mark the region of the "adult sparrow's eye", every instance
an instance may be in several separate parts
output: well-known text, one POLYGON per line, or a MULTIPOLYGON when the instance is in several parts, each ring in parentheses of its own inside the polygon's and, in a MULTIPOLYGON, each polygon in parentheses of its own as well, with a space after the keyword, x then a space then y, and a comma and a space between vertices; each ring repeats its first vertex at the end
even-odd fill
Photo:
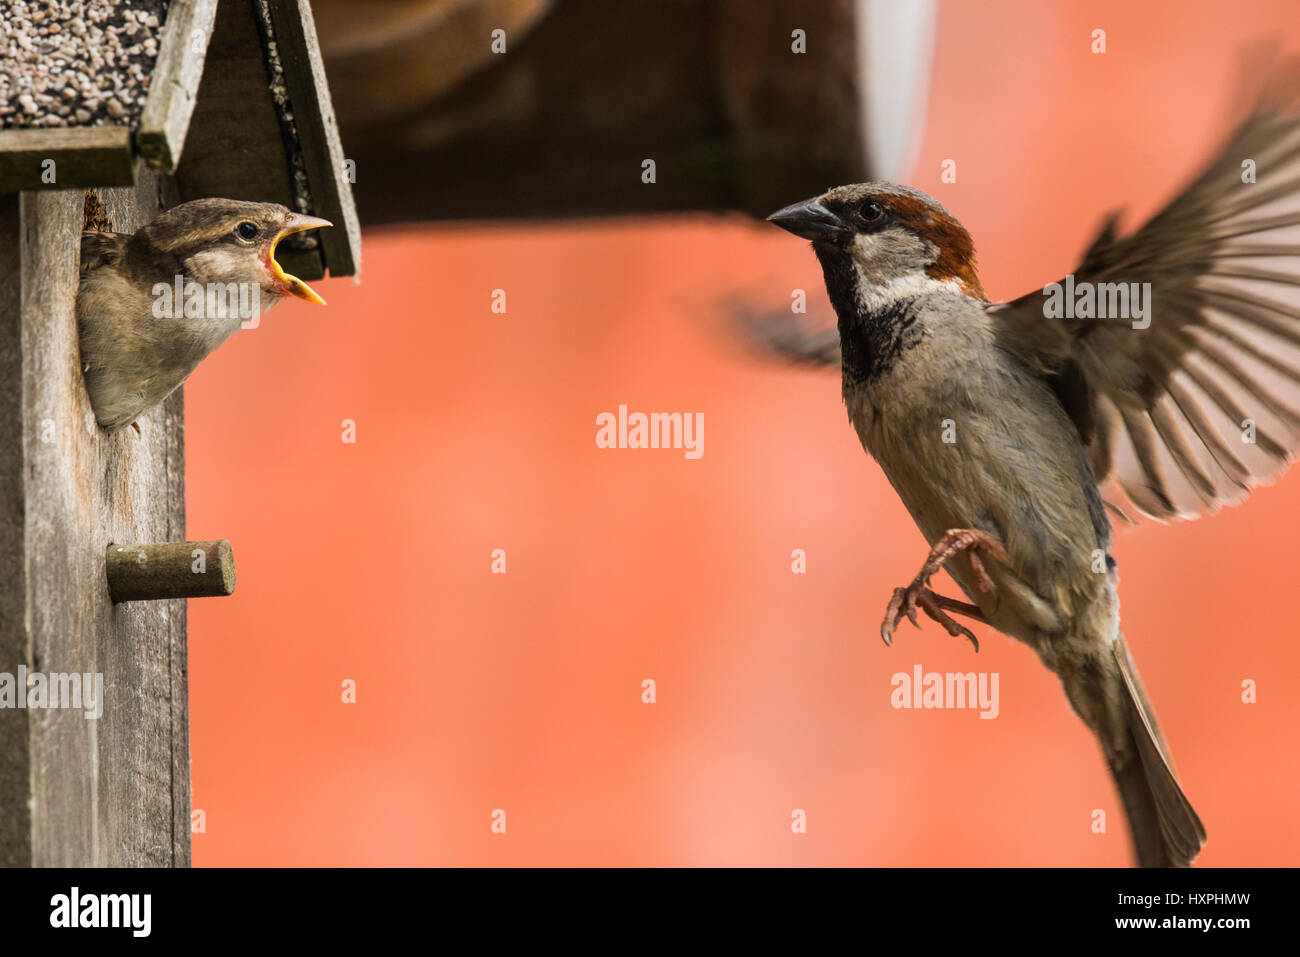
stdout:
POLYGON ((858 214, 862 222, 867 223, 872 223, 881 219, 884 215, 884 208, 878 203, 873 201, 869 201, 861 205, 858 214))
POLYGON ((250 241, 256 238, 259 231, 257 226, 250 222, 243 222, 238 225, 235 231, 238 237, 246 241, 250 241))

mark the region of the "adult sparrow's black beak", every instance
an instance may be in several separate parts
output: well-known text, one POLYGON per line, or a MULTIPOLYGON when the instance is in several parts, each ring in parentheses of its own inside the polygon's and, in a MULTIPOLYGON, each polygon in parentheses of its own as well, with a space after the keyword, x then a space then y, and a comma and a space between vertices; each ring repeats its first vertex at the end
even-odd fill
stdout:
POLYGON ((769 221, 804 239, 813 240, 828 240, 849 231, 848 225, 820 202, 819 197, 785 207, 767 217, 769 221))
POLYGON ((272 240, 269 253, 269 261, 274 275, 282 283, 288 293, 302 299, 321 305, 326 305, 325 300, 321 297, 306 283, 296 277, 284 272, 275 258, 275 247, 281 239, 294 233, 316 228, 333 226, 331 222, 325 219, 297 213, 293 213, 287 219, 284 225, 272 240))

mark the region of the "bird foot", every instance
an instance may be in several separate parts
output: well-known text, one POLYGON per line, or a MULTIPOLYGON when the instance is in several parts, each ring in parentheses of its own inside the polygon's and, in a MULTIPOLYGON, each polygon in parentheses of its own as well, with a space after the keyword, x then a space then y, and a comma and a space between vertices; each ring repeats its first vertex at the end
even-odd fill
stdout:
POLYGON ((950 616, 948 610, 987 624, 987 619, 977 605, 939 595, 928 587, 930 578, 954 555, 962 551, 967 552, 979 591, 997 596, 996 585, 988 574, 980 557, 982 553, 1010 566, 1010 559, 1001 543, 986 533, 973 529, 951 529, 935 544, 921 570, 908 586, 895 589, 881 626, 881 636, 886 644, 891 644, 894 632, 904 616, 918 628, 917 607, 942 626, 953 636, 963 636, 969 639, 978 653, 978 642, 973 633, 950 616))

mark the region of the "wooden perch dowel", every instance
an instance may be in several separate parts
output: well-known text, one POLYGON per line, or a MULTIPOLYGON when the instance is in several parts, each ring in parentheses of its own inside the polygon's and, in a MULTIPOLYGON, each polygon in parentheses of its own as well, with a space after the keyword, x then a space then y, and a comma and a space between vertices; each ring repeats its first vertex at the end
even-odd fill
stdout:
POLYGON ((233 550, 228 540, 214 541, 108 545, 105 570, 113 603, 231 595, 234 590, 236 578, 233 550))

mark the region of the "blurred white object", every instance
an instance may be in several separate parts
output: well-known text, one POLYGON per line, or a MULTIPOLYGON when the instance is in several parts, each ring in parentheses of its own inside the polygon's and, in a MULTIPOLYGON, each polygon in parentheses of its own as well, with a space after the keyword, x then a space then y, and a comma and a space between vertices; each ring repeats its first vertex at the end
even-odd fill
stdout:
POLYGON ((856 21, 861 119, 867 171, 872 178, 902 182, 908 179, 919 148, 925 119, 933 53, 937 0, 858 0, 856 21))

